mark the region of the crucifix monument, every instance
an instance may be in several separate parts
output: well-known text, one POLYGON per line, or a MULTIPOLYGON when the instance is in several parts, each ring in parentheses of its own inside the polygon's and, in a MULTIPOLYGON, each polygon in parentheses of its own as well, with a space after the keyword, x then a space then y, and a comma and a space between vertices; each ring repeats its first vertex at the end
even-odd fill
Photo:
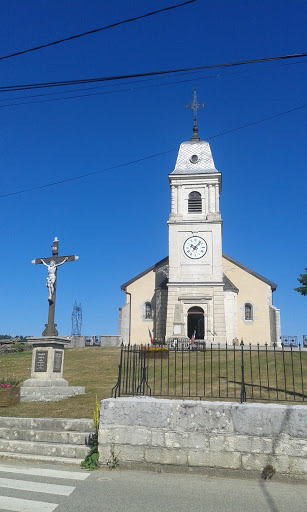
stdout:
POLYGON ((85 390, 83 386, 69 386, 67 381, 63 377, 64 349, 71 341, 68 337, 59 337, 54 321, 55 315, 56 288, 57 280, 57 268, 67 262, 77 260, 78 256, 74 255, 66 256, 59 256, 59 240, 55 238, 52 245, 52 256, 45 258, 38 258, 32 261, 33 264, 42 264, 47 267, 48 272, 46 285, 48 289, 48 300, 49 304, 48 321, 42 334, 42 337, 32 337, 27 340, 33 345, 31 378, 24 382, 20 392, 21 401, 55 401, 70 397, 75 395, 84 394, 85 390))
POLYGON ((56 236, 52 245, 52 256, 45 258, 37 258, 31 262, 36 265, 42 264, 48 268, 48 273, 46 285, 48 289, 49 294, 48 299, 49 305, 48 322, 45 326, 45 330, 43 331, 42 336, 58 336, 58 332, 56 328, 57 324, 54 323, 55 311, 56 291, 57 271, 57 267, 67 262, 72 261, 79 259, 79 257, 75 255, 65 256, 59 256, 59 241, 56 236))

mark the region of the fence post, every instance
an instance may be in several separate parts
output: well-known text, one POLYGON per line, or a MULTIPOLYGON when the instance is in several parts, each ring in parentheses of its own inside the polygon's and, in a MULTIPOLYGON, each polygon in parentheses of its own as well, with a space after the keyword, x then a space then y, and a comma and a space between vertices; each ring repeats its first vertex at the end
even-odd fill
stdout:
POLYGON ((121 381, 122 363, 122 356, 124 348, 123 344, 122 343, 121 348, 120 363, 118 366, 118 377, 116 385, 112 389, 111 394, 113 397, 113 391, 114 393, 115 398, 120 397, 121 387, 121 381))
POLYGON ((244 346, 243 337, 240 344, 241 348, 241 386, 240 399, 240 403, 246 402, 246 394, 244 378, 244 346))

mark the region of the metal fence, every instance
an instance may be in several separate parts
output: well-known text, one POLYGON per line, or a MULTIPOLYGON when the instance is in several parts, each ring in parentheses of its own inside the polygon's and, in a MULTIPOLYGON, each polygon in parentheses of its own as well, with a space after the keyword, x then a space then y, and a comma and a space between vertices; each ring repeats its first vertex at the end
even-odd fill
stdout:
POLYGON ((243 401, 286 401, 303 402, 307 400, 307 350, 291 347, 245 346, 226 346, 204 344, 196 348, 192 347, 171 350, 166 347, 155 347, 151 345, 141 346, 122 346, 121 351, 117 382, 112 391, 112 396, 118 397, 123 396, 148 395, 157 397, 174 398, 213 399, 229 399, 243 401))

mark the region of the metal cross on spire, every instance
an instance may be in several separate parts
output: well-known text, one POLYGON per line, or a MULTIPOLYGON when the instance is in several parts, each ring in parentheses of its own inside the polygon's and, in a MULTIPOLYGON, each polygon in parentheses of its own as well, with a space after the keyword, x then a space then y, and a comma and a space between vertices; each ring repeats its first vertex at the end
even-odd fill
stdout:
POLYGON ((205 107, 205 103, 199 103, 197 99, 196 90, 196 88, 194 88, 193 100, 191 104, 185 106, 185 108, 189 108, 189 109, 193 110, 194 125, 193 128, 193 135, 191 138, 192 141, 199 141, 197 121, 197 113, 198 109, 205 107))

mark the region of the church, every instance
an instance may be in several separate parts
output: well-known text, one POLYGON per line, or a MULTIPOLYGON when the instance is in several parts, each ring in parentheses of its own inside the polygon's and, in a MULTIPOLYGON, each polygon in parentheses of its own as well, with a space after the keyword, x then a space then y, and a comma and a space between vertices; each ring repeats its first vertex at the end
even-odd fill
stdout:
POLYGON ((147 344, 153 340, 158 343, 176 343, 180 341, 203 341, 214 343, 237 345, 243 338, 244 344, 275 345, 280 346, 280 312, 273 304, 272 296, 278 285, 222 252, 222 221, 219 203, 221 188, 221 173, 216 169, 209 143, 199 139, 196 113, 200 106, 194 90, 194 100, 190 106, 194 111, 194 122, 193 135, 190 141, 183 142, 180 146, 174 170, 168 175, 171 192, 171 209, 168 222, 169 238, 169 255, 145 270, 122 285, 121 289, 126 295, 126 302, 119 310, 119 333, 124 344, 147 344))

